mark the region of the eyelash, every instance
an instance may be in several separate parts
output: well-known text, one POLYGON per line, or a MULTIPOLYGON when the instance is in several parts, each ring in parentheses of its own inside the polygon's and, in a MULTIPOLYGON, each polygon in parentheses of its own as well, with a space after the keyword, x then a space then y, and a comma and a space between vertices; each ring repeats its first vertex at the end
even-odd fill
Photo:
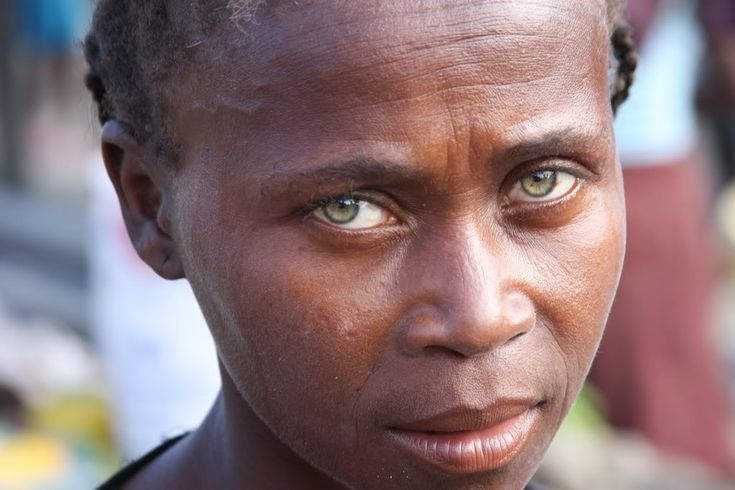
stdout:
POLYGON ((592 178, 597 174, 591 165, 583 163, 578 163, 576 159, 572 158, 566 158, 560 157, 547 158, 528 162, 519 166, 510 173, 506 179, 505 186, 514 182, 525 176, 529 175, 535 172, 550 171, 565 172, 582 181, 588 180, 592 178))
POLYGON ((377 205, 381 205, 379 203, 375 203, 371 200, 360 195, 349 192, 350 193, 332 195, 315 200, 303 207, 301 211, 305 218, 307 217, 317 210, 336 200, 345 199, 363 200, 365 201, 372 202, 377 205))

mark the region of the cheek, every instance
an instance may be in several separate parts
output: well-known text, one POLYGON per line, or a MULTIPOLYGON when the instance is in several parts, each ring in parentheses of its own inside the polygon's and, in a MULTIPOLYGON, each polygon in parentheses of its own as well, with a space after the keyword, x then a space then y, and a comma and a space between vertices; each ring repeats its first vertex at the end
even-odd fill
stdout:
POLYGON ((590 199, 588 211, 563 228, 540 239, 529 255, 533 271, 534 296, 541 322, 551 333, 566 367, 569 384, 566 395, 571 404, 588 371, 603 332, 618 283, 622 266, 625 237, 624 212, 616 192, 607 196, 599 195, 590 199))
POLYGON ((212 236, 202 237, 202 243, 210 254, 194 250, 191 255, 205 256, 206 286, 202 295, 211 313, 208 318, 223 361, 239 390, 259 416, 282 438, 288 441, 303 454, 338 453, 353 445, 355 422, 352 418, 357 409, 361 388, 378 362, 390 335, 384 268, 376 266, 375 258, 345 257, 335 258, 324 254, 314 253, 292 233, 262 230, 251 234, 230 233, 217 238, 216 256, 212 254, 212 236), (294 417, 293 413, 320 413, 318 420, 294 417), (339 268, 332 264, 339 259, 339 268))

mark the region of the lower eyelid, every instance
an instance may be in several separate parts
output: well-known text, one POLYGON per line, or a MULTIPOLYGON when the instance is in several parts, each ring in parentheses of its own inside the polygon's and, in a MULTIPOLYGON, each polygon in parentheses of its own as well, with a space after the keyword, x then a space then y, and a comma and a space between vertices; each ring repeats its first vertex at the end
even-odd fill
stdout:
POLYGON ((391 223, 386 226, 379 226, 375 228, 361 229, 350 229, 340 228, 322 220, 310 219, 311 223, 307 228, 314 239, 326 246, 333 246, 339 248, 345 248, 366 247, 370 248, 392 246, 395 242, 405 235, 406 230, 404 228, 391 223))
POLYGON ((545 201, 510 201, 502 207, 504 211, 508 216, 519 215, 532 215, 536 213, 557 212, 556 210, 564 209, 571 205, 582 197, 587 183, 585 178, 577 178, 574 184, 566 194, 556 199, 545 201))

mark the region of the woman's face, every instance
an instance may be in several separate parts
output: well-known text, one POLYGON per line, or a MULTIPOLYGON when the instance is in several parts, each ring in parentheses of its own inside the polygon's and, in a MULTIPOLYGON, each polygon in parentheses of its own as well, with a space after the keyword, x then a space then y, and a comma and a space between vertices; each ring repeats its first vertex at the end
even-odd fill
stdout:
POLYGON ((425 1, 301 1, 271 8, 243 34, 232 26, 199 48, 199 70, 177 86, 175 114, 182 162, 172 199, 174 234, 186 271, 214 335, 225 370, 244 399, 274 434, 305 460, 343 483, 359 488, 518 488, 532 476, 555 432, 577 394, 598 345, 620 272, 624 240, 622 188, 615 154, 608 89, 608 40, 604 3, 589 0, 425 1))

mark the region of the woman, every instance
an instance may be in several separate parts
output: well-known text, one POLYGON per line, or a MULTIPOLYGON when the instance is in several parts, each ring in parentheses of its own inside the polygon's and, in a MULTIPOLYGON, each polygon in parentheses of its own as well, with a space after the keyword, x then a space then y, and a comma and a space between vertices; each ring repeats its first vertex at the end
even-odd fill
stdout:
POLYGON ((582 384, 598 344, 620 274, 625 239, 622 185, 612 129, 613 109, 625 98, 635 60, 616 3, 582 0, 455 1, 447 0, 406 1, 230 2, 227 9, 204 2, 100 2, 86 48, 91 71, 87 81, 100 108, 104 162, 118 194, 130 237, 141 257, 163 278, 189 280, 218 347, 223 389, 204 424, 190 435, 165 445, 107 485, 120 488, 522 488, 529 481, 582 384))

